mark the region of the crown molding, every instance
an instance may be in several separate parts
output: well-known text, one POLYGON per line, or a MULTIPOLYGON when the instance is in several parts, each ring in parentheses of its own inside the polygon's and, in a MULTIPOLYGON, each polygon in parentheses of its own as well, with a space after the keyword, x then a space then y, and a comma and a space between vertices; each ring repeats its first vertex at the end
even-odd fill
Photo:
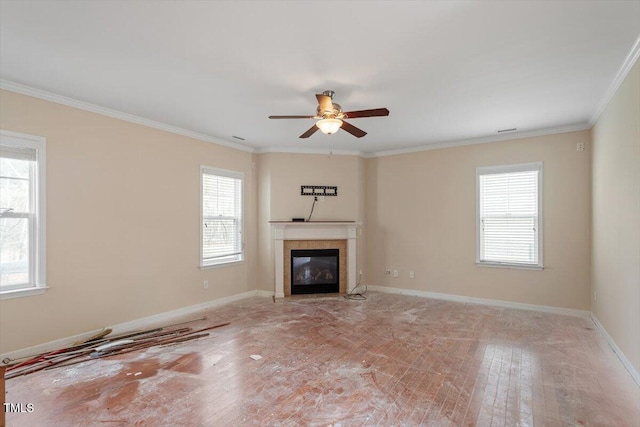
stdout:
MULTIPOLYGON (((6 80, 0 78, 0 89, 6 90, 95 113, 153 128, 242 151, 258 154, 273 153, 338 155, 358 156, 365 158, 383 157, 439 149, 510 140, 539 136, 585 130, 592 127, 592 123, 581 123, 565 126, 481 137, 462 140, 448 141, 390 150, 367 152, 352 150, 317 149, 302 147, 274 147, 256 148, 245 145, 219 139, 203 134, 152 120, 67 97, 6 80)), ((637 59, 640 53, 640 38, 639 38, 624 64, 609 92, 616 90, 637 59)), ((612 96, 607 95, 607 102, 603 104, 603 110, 612 96)))
POLYGON ((622 83, 640 56, 640 37, 639 35, 629 53, 623 62, 619 70, 609 88, 603 97, 596 110, 589 122, 590 126, 593 126, 597 121, 609 103, 616 93, 622 83))
POLYGON ((264 148, 260 148, 253 151, 257 154, 276 153, 305 154, 339 155, 366 157, 365 153, 355 150, 335 150, 327 148, 328 149, 317 149, 301 147, 300 148, 292 147, 266 147, 264 148))
POLYGON ((483 137, 462 140, 442 142, 413 147, 367 153, 366 152, 364 158, 370 158, 383 157, 439 149, 457 147, 486 143, 506 141, 526 138, 586 130, 590 129, 591 125, 587 123, 578 123, 578 124, 520 132, 516 132, 503 135, 494 135, 483 137))
POLYGON ((247 152, 255 152, 254 148, 248 146, 219 139, 203 134, 160 122, 96 105, 31 87, 3 79, 0 79, 0 89, 45 100, 94 113, 137 124, 168 132, 211 143, 247 152))

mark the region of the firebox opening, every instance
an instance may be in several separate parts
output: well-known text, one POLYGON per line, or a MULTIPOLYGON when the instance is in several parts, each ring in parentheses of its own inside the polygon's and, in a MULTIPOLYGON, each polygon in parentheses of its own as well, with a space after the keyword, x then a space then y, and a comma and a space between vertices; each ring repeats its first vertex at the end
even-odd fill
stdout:
POLYGON ((291 250, 291 294, 331 293, 335 293, 339 292, 339 249, 306 249, 304 250, 291 250))

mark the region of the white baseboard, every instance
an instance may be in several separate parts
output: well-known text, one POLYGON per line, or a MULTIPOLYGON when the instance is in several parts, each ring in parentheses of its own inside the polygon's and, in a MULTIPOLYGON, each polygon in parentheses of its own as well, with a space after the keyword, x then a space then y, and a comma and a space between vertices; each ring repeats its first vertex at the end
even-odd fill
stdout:
POLYGON ((267 297, 272 297, 276 294, 272 291, 258 290, 255 290, 256 296, 267 297))
POLYGON ((636 369, 626 357, 622 351, 617 345, 613 339, 608 333, 604 327, 599 321, 595 315, 592 312, 590 316, 598 331, 608 344, 627 370, 636 383, 640 386, 640 373, 636 369))
MULTIPOLYGON (((221 298, 190 306, 122 323, 108 327, 112 329, 112 335, 130 331, 141 330, 167 325, 178 319, 236 301, 256 296, 269 297, 274 294, 271 292, 260 290, 255 290, 221 298)), ((72 343, 90 337, 98 331, 87 332, 26 348, 5 353, 0 355, 0 366, 3 365, 1 361, 7 358, 14 359, 66 347, 72 343)))
POLYGON ((584 317, 589 317, 591 313, 590 311, 547 306, 488 299, 479 298, 432 292, 380 286, 372 285, 367 285, 367 288, 374 291, 422 297, 456 302, 478 304, 492 306, 550 313, 584 317))

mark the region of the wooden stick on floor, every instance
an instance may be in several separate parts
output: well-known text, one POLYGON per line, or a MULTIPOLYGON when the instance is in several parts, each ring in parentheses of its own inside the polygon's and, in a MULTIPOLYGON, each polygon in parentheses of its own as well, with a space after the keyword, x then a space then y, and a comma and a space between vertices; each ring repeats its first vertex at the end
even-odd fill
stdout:
POLYGON ((84 340, 79 341, 63 349, 52 350, 26 356, 14 358, 6 358, 1 361, 7 367, 13 369, 38 361, 40 356, 50 355, 58 353, 64 353, 70 350, 75 350, 97 342, 103 343, 111 340, 128 338, 141 335, 149 334, 161 331, 184 324, 207 320, 207 315, 199 318, 169 325, 141 331, 125 333, 113 336, 109 336, 111 329, 104 329, 84 340), (20 362, 16 364, 18 360, 25 360, 31 363, 20 362))
POLYGON ((101 340, 93 342, 77 351, 66 349, 55 351, 22 363, 12 368, 5 378, 10 379, 16 377, 54 368, 68 366, 100 358, 108 357, 146 349, 154 346, 169 345, 204 337, 210 335, 202 332, 218 328, 231 324, 227 322, 204 328, 193 331, 189 328, 184 328, 162 332, 157 332, 134 341, 126 346, 116 348, 111 351, 105 352, 101 354, 95 352, 95 348, 100 345, 101 340), (23 369, 13 370, 21 366, 23 369))

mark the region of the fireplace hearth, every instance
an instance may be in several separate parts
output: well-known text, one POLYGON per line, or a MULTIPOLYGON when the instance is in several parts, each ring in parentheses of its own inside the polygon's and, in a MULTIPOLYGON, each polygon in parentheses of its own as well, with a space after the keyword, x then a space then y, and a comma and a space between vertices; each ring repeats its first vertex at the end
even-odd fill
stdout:
POLYGON ((306 249, 302 250, 291 250, 291 294, 334 293, 339 292, 339 249, 306 249))

